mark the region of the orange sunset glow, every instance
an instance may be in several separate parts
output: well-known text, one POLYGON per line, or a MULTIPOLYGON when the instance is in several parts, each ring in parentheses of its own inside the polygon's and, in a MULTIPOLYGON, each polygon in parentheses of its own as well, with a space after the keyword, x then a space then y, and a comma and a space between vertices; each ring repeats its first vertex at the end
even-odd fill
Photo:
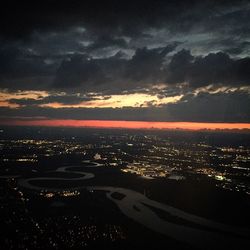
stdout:
POLYGON ((58 127, 83 127, 106 128, 114 128, 137 129, 175 129, 194 130, 211 129, 209 130, 222 129, 250 129, 250 123, 210 123, 188 122, 164 122, 142 121, 122 121, 100 120, 69 120, 57 119, 53 120, 43 119, 41 120, 9 120, 1 121, 1 125, 26 126, 35 126, 58 127))

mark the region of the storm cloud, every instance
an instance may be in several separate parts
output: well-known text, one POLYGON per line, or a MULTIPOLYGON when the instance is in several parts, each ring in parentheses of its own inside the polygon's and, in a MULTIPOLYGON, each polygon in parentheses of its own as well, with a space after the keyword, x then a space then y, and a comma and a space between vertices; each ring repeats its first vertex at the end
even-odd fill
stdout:
POLYGON ((185 82, 189 83, 192 87, 205 86, 211 84, 234 85, 249 85, 250 81, 250 58, 248 57, 243 58, 239 59, 232 59, 228 54, 221 52, 215 53, 211 53, 206 56, 194 57, 190 54, 190 51, 182 50, 173 56, 172 60, 168 66, 168 75, 165 81, 169 83, 185 82))
POLYGON ((147 0, 121 1, 68 1, 47 0, 31 3, 27 1, 5 2, 0 11, 0 91, 3 97, 0 116, 24 116, 35 115, 58 118, 61 113, 65 118, 90 119, 119 119, 201 121, 249 121, 250 45, 250 3, 246 0, 226 0, 220 1, 210 0, 200 1, 196 0, 184 1, 147 0), (41 107, 41 105, 55 102, 64 105, 74 105, 89 101, 95 101, 96 96, 107 98, 113 95, 126 95, 147 93, 162 98, 179 96, 179 100, 156 108, 154 101, 148 102, 148 107, 125 107, 119 109, 103 108, 57 109, 41 107), (42 98, 27 97, 23 98, 15 98, 18 91, 44 91, 48 94, 42 98))

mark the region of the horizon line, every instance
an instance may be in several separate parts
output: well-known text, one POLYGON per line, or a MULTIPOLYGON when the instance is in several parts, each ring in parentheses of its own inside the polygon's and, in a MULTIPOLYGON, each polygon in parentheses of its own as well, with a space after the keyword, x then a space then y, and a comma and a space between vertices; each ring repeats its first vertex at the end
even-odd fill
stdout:
POLYGON ((62 127, 70 127, 101 128, 140 129, 173 129, 196 130, 205 130, 203 129, 211 130, 215 130, 222 129, 220 130, 246 129, 250 129, 250 123, 241 123, 233 122, 229 123, 217 122, 182 122, 142 121, 137 121, 115 120, 86 120, 64 119, 47 119, 25 120, 20 120, 16 119, 12 120, 0 120, 0 125, 9 126, 27 126, 62 127))

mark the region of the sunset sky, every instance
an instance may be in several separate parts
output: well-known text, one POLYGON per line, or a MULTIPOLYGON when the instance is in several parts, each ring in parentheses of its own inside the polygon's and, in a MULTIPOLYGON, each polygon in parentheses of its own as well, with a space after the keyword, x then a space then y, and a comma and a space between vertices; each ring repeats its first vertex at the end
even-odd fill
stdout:
POLYGON ((211 0, 174 1, 158 0, 144 1, 140 0, 114 1, 68 1, 44 0, 31 3, 27 1, 9 2, 0 11, 0 125, 88 126, 101 127, 156 128, 183 128, 188 129, 213 128, 250 128, 250 2, 242 0, 221 1, 211 0))

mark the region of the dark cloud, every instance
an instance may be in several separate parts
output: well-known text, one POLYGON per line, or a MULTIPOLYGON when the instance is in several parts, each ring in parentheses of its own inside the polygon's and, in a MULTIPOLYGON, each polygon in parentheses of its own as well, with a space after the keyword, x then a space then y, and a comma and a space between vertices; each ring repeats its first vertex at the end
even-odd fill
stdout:
POLYGON ((110 47, 127 48, 128 46, 128 45, 125 39, 121 38, 112 37, 112 36, 106 34, 102 34, 104 35, 99 36, 94 42, 84 48, 82 48, 89 52, 104 48, 110 47))
POLYGON ((103 89, 108 88, 107 83, 114 88, 123 81, 127 81, 127 89, 148 86, 145 84, 152 83, 164 82, 168 84, 188 83, 191 88, 195 88, 212 84, 231 86, 249 85, 250 79, 250 58, 234 59, 227 54, 222 52, 215 53, 211 53, 203 57, 196 57, 191 55, 190 51, 186 50, 182 50, 173 55, 169 64, 164 64, 166 54, 173 50, 174 46, 167 46, 163 48, 151 49, 144 48, 137 49, 133 57, 128 60, 122 59, 116 56, 104 59, 95 59, 77 55, 72 57, 71 59, 62 63, 57 73, 55 86, 61 88, 68 88, 84 86, 86 87, 99 85, 103 85, 103 89))
POLYGON ((238 47, 233 47, 235 48, 230 48, 225 50, 226 53, 236 55, 242 53, 243 49, 244 48, 238 47))
MULTIPOLYGON (((143 31, 143 28, 164 26, 168 25, 171 29, 188 31, 199 22, 202 25, 210 25, 212 30, 214 27, 214 23, 218 23, 220 27, 225 28, 228 22, 233 28, 243 21, 249 23, 249 14, 248 9, 243 7, 247 6, 248 1, 238 0, 223 1, 209 0, 200 1, 198 0, 177 0, 173 1, 157 0, 122 0, 118 2, 116 0, 98 1, 94 0, 88 1, 75 0, 71 1, 61 0, 44 0, 35 2, 25 1, 5 1, 4 6, 2 6, 0 28, 2 36, 12 38, 26 37, 30 34, 35 31, 43 32, 47 31, 64 30, 76 25, 83 25, 94 32, 106 33, 110 32, 118 34, 122 34, 135 35, 143 31), (213 22, 212 18, 216 19, 213 22), (225 26, 225 20, 227 21, 225 26)), ((237 27, 240 31, 242 25, 237 27)))
POLYGON ((14 47, 5 47, 0 49, 0 76, 2 88, 17 89, 64 90, 68 91, 77 90, 85 92, 95 91, 105 94, 117 93, 124 91, 132 91, 139 88, 144 88, 151 84, 161 83, 172 84, 173 88, 175 84, 184 83, 188 83, 191 88, 195 88, 208 85, 229 86, 244 86, 249 85, 250 79, 250 57, 236 59, 223 52, 211 53, 205 56, 193 56, 190 51, 184 49, 170 56, 169 53, 174 51, 177 45, 176 43, 170 43, 168 46, 150 49, 145 47, 137 49, 131 59, 125 59, 121 50, 113 56, 105 58, 94 58, 87 54, 81 54, 77 53, 66 57, 59 65, 54 63, 48 63, 46 56, 30 54, 25 50, 21 50, 14 47), (170 58, 167 64, 166 57, 170 58))
POLYGON ((64 60, 57 71, 56 76, 53 87, 58 88, 72 88, 83 87, 83 89, 91 89, 91 85, 98 85, 107 83, 109 80, 113 82, 112 78, 114 79, 116 76, 116 71, 119 70, 124 62, 124 60, 116 57, 116 56, 105 59, 95 59, 91 58, 86 55, 73 55, 70 59, 64 60))
POLYGON ((177 120, 190 121, 215 122, 250 122, 250 94, 243 91, 235 91, 237 92, 226 93, 220 92, 222 93, 211 94, 204 92, 197 95, 191 95, 183 97, 177 104, 169 104, 167 108, 170 116, 177 120))
POLYGON ((250 79, 250 58, 248 57, 240 59, 234 59, 230 58, 228 54, 220 52, 216 53, 211 53, 206 56, 202 57, 194 57, 189 53, 191 51, 183 50, 174 55, 167 69, 167 75, 166 82, 173 83, 177 83, 186 82, 190 84, 190 86, 195 87, 206 86, 210 84, 235 85, 249 85, 250 79))
POLYGON ((132 0, 82 1, 44 0, 42 1, 6 1, 0 8, 0 91, 6 89, 10 92, 21 90, 45 90, 51 93, 66 92, 63 96, 55 94, 38 100, 30 99, 17 100, 13 99, 9 102, 27 106, 15 110, 2 108, 0 114, 21 115, 38 115, 59 118, 70 117, 80 119, 115 119, 219 121, 224 120, 248 121, 249 113, 249 93, 239 93, 240 87, 250 85, 250 4, 248 0, 186 0, 132 0), (91 92, 105 96, 115 94, 150 93, 162 98, 183 94, 183 99, 178 103, 156 108, 152 102, 149 108, 97 109, 48 109, 36 107, 37 105, 52 102, 58 102, 62 104, 75 104, 89 100, 94 100, 96 96, 87 96, 91 92), (195 95, 197 88, 212 85, 215 90, 223 86, 228 86, 238 89, 237 93, 206 93, 195 95), (230 107, 232 117, 226 107, 230 107), (160 90, 156 84, 162 84, 160 90), (80 97, 74 93, 81 93, 80 97))
POLYGON ((37 82, 41 83, 39 88, 73 88, 81 86, 100 85, 110 82, 111 86, 101 87, 101 91, 107 87, 111 89, 125 81, 131 90, 131 85, 137 88, 141 81, 150 82, 168 81, 173 82, 189 81, 195 85, 206 84, 206 81, 215 83, 221 79, 223 84, 228 84, 222 74, 228 75, 228 80, 241 82, 249 80, 246 72, 248 65, 247 59, 233 63, 227 62, 225 54, 242 55, 248 52, 249 44, 248 30, 250 25, 250 6, 248 2, 243 0, 237 1, 220 1, 210 0, 200 1, 196 0, 184 1, 147 0, 121 1, 110 0, 106 1, 69 1, 45 0, 32 3, 25 1, 15 1, 5 2, 1 9, 0 18, 0 71, 1 87, 25 89, 38 89, 37 82), (225 52, 224 60, 222 54, 210 55, 199 59, 195 53, 194 63, 192 57, 187 50, 182 50, 172 58, 168 56, 170 63, 167 77, 164 77, 166 65, 164 63, 165 55, 177 49, 178 45, 193 50, 200 46, 201 51, 216 47, 225 52), (226 70, 234 68, 234 73, 232 78, 226 70), (117 53, 124 56, 118 58, 113 56, 117 53), (236 71, 243 73, 241 79, 236 71), (54 84, 50 87, 53 77, 55 77, 54 84), (212 67, 214 63, 218 63, 216 69, 212 67), (221 64, 228 63, 223 70, 221 64), (45 82, 45 77, 49 78, 49 82, 45 82), (172 42, 174 37, 179 42, 172 42), (238 36, 234 37, 237 29, 238 36))
POLYGON ((52 103, 58 103, 66 105, 73 105, 78 104, 82 102, 97 100, 97 98, 93 96, 89 96, 69 95, 50 95, 45 97, 37 99, 28 98, 18 99, 13 98, 8 100, 9 103, 13 104, 17 104, 26 106, 33 105, 38 105, 52 103))
POLYGON ((30 58, 27 56, 23 54, 23 52, 16 47, 10 46, 7 46, 0 48, 0 77, 8 77, 10 78, 15 77, 19 77, 44 74, 46 71, 43 66, 43 62, 38 59, 30 58))
POLYGON ((174 55, 171 60, 171 61, 168 66, 167 78, 166 81, 170 83, 180 83, 185 81, 186 80, 186 76, 188 73, 190 69, 190 65, 192 62, 194 57, 190 54, 190 51, 184 50, 182 50, 174 55))
POLYGON ((126 76, 131 79, 137 81, 142 81, 146 82, 150 81, 153 82, 157 82, 162 79, 162 73, 163 73, 162 69, 165 56, 170 52, 173 51, 176 46, 177 45, 170 45, 163 48, 149 49, 145 48, 145 47, 141 49, 137 49, 134 55, 131 60, 129 60, 126 66, 125 73, 126 76))
MULTIPOLYGON (((177 46, 172 44, 165 47, 153 49, 142 48, 136 50, 134 56, 128 60, 121 58, 119 53, 111 57, 103 59, 95 59, 91 58, 86 55, 73 55, 70 59, 63 61, 57 72, 55 80, 54 87, 61 88, 70 88, 83 86, 83 90, 88 86, 91 90, 91 86, 102 85, 107 89, 111 86, 115 89, 117 84, 124 82, 127 83, 127 88, 125 89, 135 88, 139 86, 141 87, 148 83, 157 82, 161 81, 163 78, 163 71, 162 69, 165 56, 177 46)), ((119 88, 122 86, 117 86, 119 88)))
POLYGON ((92 60, 86 56, 77 55, 73 55, 70 59, 64 60, 57 71, 54 87, 65 88, 71 88, 78 87, 80 84, 89 82, 90 81, 94 83, 98 83, 101 79, 104 79, 104 73, 101 68, 95 60, 92 60))

